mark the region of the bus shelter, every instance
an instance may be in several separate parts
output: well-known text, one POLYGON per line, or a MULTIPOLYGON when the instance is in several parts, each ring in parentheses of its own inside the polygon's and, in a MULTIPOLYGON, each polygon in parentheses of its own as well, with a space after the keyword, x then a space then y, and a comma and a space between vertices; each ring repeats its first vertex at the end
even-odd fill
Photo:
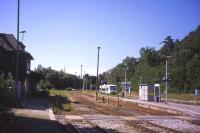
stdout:
POLYGON ((139 99, 142 100, 156 102, 160 102, 160 84, 139 84, 139 99))

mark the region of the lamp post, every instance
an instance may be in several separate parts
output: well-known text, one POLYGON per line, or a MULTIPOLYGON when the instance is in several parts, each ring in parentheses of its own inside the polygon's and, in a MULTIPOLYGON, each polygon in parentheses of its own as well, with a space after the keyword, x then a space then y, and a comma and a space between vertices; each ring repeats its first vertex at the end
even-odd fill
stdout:
POLYGON ((85 89, 85 72, 84 70, 83 81, 83 87, 82 87, 84 91, 85 89))
POLYGON ((168 58, 171 58, 171 56, 166 56, 166 60, 165 69, 166 69, 165 76, 166 83, 165 96, 166 96, 165 100, 165 104, 167 104, 168 94, 168 58))
POLYGON ((19 71, 18 73, 19 69, 19 25, 20 21, 19 23, 20 13, 20 0, 18 0, 17 9, 17 42, 16 57, 16 86, 15 90, 16 94, 16 98, 18 95, 17 96, 18 88, 18 77, 19 79, 18 75, 19 71))
POLYGON ((74 87, 76 91, 76 73, 75 71, 74 82, 74 87))
POLYGON ((24 35, 26 32, 25 30, 19 32, 22 33, 21 43, 23 41, 24 35))
POLYGON ((139 84, 141 84, 142 78, 142 76, 140 76, 139 79, 140 79, 139 84))
POLYGON ((99 90, 99 55, 100 47, 97 47, 98 51, 97 62, 97 73, 96 86, 97 84, 96 89, 96 100, 97 102, 97 97, 98 97, 97 93, 99 90))
POLYGON ((124 95, 126 98, 126 94, 127 84, 127 74, 126 73, 127 67, 126 63, 124 63, 125 67, 124 70, 125 68, 125 82, 124 95))
POLYGON ((81 85, 82 73, 82 69, 83 65, 79 65, 81 66, 81 70, 80 81, 80 91, 81 89, 81 85))

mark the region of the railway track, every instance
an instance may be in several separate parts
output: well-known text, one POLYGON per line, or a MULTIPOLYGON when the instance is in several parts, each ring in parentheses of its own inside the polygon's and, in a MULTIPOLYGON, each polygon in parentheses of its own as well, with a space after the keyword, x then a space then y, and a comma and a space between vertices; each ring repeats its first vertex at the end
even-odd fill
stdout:
MULTIPOLYGON (((72 99, 80 101, 80 104, 76 104, 75 106, 81 113, 81 115, 79 114, 72 115, 73 117, 76 116, 80 118, 73 119, 65 117, 60 119, 59 122, 68 121, 63 124, 67 123, 72 130, 72 132, 81 133, 91 132, 91 133, 95 132, 96 133, 114 133, 118 132, 123 133, 141 133, 145 132, 152 133, 156 133, 160 132, 165 133, 171 132, 169 133, 178 133, 186 131, 188 132, 192 131, 197 132, 200 127, 191 124, 186 121, 184 121, 178 117, 177 118, 173 116, 165 115, 149 115, 145 113, 138 111, 139 112, 134 112, 136 110, 130 110, 137 114, 138 115, 130 114, 123 115, 129 111, 130 107, 129 110, 122 110, 122 108, 118 109, 120 110, 115 110, 115 108, 111 106, 104 106, 104 104, 100 104, 95 102, 90 99, 92 98, 86 95, 79 95, 75 94, 72 99), (178 123, 178 128, 177 126, 178 123)), ((56 118, 58 118, 57 115, 56 118)))
POLYGON ((55 115, 56 120, 60 123, 68 127, 69 132, 76 133, 121 133, 139 133, 143 132, 154 133, 161 133, 159 132, 166 133, 181 133, 181 132, 176 130, 158 125, 153 123, 149 120, 126 120, 115 116, 111 117, 105 115, 105 116, 86 116, 75 116, 79 118, 77 119, 66 119, 64 116, 60 115, 55 115))

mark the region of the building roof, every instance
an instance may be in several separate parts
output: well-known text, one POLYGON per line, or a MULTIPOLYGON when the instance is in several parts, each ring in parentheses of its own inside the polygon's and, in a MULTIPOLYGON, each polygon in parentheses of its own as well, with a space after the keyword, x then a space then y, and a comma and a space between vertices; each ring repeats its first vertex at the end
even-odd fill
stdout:
MULTIPOLYGON (((17 49, 17 41, 13 34, 0 33, 0 47, 3 47, 4 50, 9 51, 16 51, 17 49)), ((18 49, 20 52, 21 53, 25 54, 28 58, 33 60, 34 59, 30 53, 26 51, 25 50, 25 45, 21 42, 19 42, 18 49)))
MULTIPOLYGON (((17 50, 17 41, 13 34, 0 33, 0 37, 6 41, 7 43, 6 42, 7 46, 2 46, 5 47, 5 50, 17 50)), ((25 49, 25 45, 21 42, 19 42, 19 45, 18 50, 24 50, 25 49)))

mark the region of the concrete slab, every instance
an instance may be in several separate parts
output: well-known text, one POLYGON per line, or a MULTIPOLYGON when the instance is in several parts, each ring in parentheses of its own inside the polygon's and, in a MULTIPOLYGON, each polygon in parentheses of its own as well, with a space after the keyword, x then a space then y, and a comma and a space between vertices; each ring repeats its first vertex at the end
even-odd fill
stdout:
POLYGON ((49 119, 55 121, 56 119, 54 113, 53 115, 53 110, 50 108, 48 111, 49 119))

